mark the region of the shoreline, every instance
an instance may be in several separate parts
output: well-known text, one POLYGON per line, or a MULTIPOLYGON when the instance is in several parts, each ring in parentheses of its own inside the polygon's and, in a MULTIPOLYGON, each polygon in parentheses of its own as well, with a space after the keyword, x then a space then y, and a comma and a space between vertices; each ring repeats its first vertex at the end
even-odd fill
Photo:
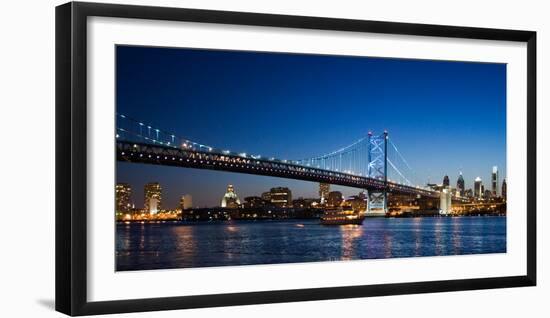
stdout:
MULTIPOLYGON (((164 220, 119 220, 115 221, 116 225, 141 224, 164 224, 168 223, 193 224, 204 224, 215 223, 219 224, 224 223, 252 223, 259 222, 263 223, 268 222, 302 221, 319 221, 319 218, 287 218, 273 219, 260 218, 256 219, 242 219, 220 220, 184 220, 180 219, 164 220)), ((463 218, 476 217, 506 217, 506 214, 477 214, 473 215, 425 215, 379 216, 367 216, 365 220, 372 219, 390 219, 413 218, 458 218, 465 217, 463 218)))

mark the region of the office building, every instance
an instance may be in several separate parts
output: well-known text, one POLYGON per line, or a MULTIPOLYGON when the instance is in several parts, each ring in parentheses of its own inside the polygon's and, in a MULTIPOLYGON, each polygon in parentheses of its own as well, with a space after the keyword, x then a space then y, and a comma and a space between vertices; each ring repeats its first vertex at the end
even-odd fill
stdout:
POLYGON ((132 190, 130 185, 126 183, 117 183, 115 187, 115 191, 116 213, 129 213, 131 209, 131 196, 132 190))
POLYGON ((150 183, 147 183, 144 188, 144 209, 146 213, 155 214, 159 212, 162 208, 162 188, 158 182, 154 182, 150 183))
POLYGON ((269 193, 270 201, 271 205, 278 207, 290 207, 292 204, 292 194, 290 189, 286 187, 276 187, 270 189, 270 195, 269 193))
POLYGON ((482 184, 482 180, 480 177, 476 177, 474 183, 474 197, 477 198, 482 198, 484 190, 484 188, 482 184))
POLYGON ((508 199, 507 198, 507 185, 506 180, 504 177, 502 184, 501 191, 501 195, 504 200, 508 199))
POLYGON ((191 209, 192 207, 192 196, 189 194, 184 194, 186 195, 182 195, 180 199, 180 208, 182 211, 187 209, 191 209))
POLYGON ((465 182, 461 171, 457 180, 457 184, 456 187, 457 191, 460 196, 464 196, 465 192, 465 182))
POLYGON ((497 166, 493 166, 492 170, 491 179, 491 189, 492 195, 493 197, 497 197, 500 195, 498 190, 499 184, 499 177, 498 168, 497 166))
POLYGON ((449 175, 445 175, 443 179, 443 188, 448 188, 450 185, 450 180, 448 176, 449 175))
POLYGON ((326 183, 319 183, 319 192, 320 202, 321 204, 325 204, 328 198, 328 195, 330 191, 330 184, 326 183))
POLYGON ((263 207, 265 204, 264 200, 261 197, 255 196, 244 197, 244 208, 256 208, 263 207))

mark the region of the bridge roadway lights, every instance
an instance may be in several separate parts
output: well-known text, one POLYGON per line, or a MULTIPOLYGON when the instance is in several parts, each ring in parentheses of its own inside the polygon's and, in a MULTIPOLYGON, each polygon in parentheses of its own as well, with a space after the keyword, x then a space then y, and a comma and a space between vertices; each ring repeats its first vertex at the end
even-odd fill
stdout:
MULTIPOLYGON (((439 194, 435 192, 390 182, 386 183, 382 180, 315 168, 307 167, 275 160, 263 160, 244 158, 221 153, 207 152, 156 145, 144 144, 138 144, 131 142, 118 140, 116 144, 117 152, 117 160, 122 161, 160 165, 215 170, 219 170, 251 174, 273 176, 315 182, 322 182, 370 190, 374 193, 378 193, 388 189, 389 193, 400 193, 419 194, 432 197, 439 194)), ((387 209, 387 203, 383 199, 382 210, 387 209)), ((374 201, 374 197, 368 199, 374 201)))

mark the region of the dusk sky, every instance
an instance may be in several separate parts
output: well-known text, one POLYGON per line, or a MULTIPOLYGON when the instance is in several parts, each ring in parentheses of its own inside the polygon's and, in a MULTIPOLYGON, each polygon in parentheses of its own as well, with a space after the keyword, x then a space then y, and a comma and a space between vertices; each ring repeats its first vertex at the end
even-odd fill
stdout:
MULTIPOLYGON (((370 132, 380 133, 387 129, 392 139, 422 182, 441 183, 444 175, 448 174, 454 187, 460 170, 464 173, 466 188, 473 188, 474 177, 480 176, 488 188, 492 166, 498 166, 502 180, 506 175, 506 64, 500 64, 319 55, 213 50, 157 48, 117 46, 116 102, 118 112, 177 135, 218 148, 284 159, 300 159, 324 154, 348 145, 370 132)), ((246 196, 259 195, 273 186, 289 186, 294 197, 318 197, 318 184, 285 179, 224 172, 117 162, 117 181, 132 184, 135 207, 143 206, 143 184, 154 181, 160 182, 163 188, 163 207, 175 208, 181 194, 192 194, 194 206, 218 206, 228 183, 233 184, 241 200, 246 196)), ((334 187, 347 195, 356 194, 360 189, 334 187)))

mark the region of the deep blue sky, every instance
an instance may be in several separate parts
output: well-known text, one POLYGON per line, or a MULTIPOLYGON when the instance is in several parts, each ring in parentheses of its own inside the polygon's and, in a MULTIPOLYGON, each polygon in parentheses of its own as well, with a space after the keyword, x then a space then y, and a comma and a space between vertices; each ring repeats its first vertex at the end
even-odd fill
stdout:
MULTIPOLYGON (((473 178, 480 176, 488 187, 492 165, 498 165, 502 179, 506 173, 506 64, 499 64, 278 53, 268 53, 237 51, 117 46, 117 111, 173 133, 214 147, 284 159, 297 159, 326 153, 347 145, 365 135, 369 130, 379 133, 386 129, 421 181, 441 183, 447 173, 455 186, 458 173, 462 169, 467 188, 473 188, 473 178)), ((150 181, 161 181, 165 195, 165 207, 175 207, 181 193, 193 194, 194 205, 218 205, 227 183, 233 183, 239 196, 257 195, 273 186, 290 186, 295 196, 317 196, 317 184, 283 179, 211 171, 122 163, 117 163, 117 182, 130 182, 135 190, 134 201, 139 208, 143 203, 143 184, 150 181)), ((346 194, 356 193, 357 189, 346 189, 346 194)))

